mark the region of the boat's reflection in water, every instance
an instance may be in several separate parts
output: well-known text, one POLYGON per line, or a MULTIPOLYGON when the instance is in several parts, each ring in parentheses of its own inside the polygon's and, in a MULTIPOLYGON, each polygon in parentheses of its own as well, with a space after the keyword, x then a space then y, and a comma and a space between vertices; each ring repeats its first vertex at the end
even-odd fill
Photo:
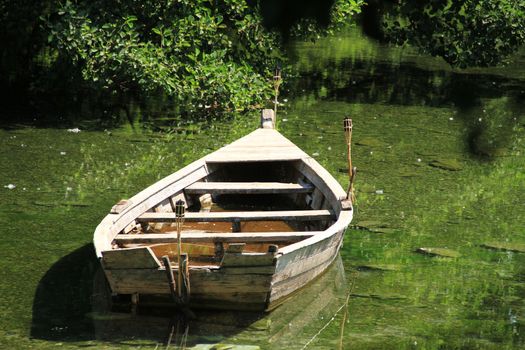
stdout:
MULTIPOLYGON (((139 306, 133 311, 130 303, 123 302, 111 303, 104 277, 102 273, 95 278, 92 319, 97 340, 112 343, 139 343, 144 345, 165 346, 169 343, 174 346, 195 347, 199 349, 215 348, 211 344, 231 344, 244 345, 238 349, 267 348, 300 349, 307 343, 316 337, 317 333, 326 325, 344 304, 349 286, 346 280, 341 258, 339 254, 334 262, 323 275, 306 286, 277 308, 269 313, 213 311, 194 310, 196 318, 188 320, 178 311, 164 307, 139 306)), ((341 317, 336 317, 331 323, 340 323, 341 317)), ((339 329, 339 325, 332 324, 333 329, 339 329)))

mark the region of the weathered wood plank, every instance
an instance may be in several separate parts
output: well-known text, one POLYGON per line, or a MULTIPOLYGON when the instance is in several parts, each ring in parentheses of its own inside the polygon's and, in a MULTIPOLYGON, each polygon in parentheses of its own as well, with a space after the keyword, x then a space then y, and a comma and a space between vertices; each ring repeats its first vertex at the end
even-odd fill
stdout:
MULTIPOLYGON (((234 293, 263 293, 270 291, 271 275, 251 274, 229 274, 218 271, 202 270, 196 270, 190 269, 190 285, 192 294, 203 294, 230 295, 234 293)), ((165 268, 157 269, 128 269, 106 270, 106 274, 113 291, 120 294, 131 294, 135 293, 144 294, 169 294, 170 290, 166 276, 165 268)))
POLYGON ((307 157, 307 154, 305 153, 294 144, 275 130, 271 129, 258 129, 253 132, 229 145, 222 148, 204 158, 207 162, 262 161, 293 160, 301 159, 307 157))
POLYGON ((281 134, 275 130, 270 130, 258 129, 228 145, 220 149, 212 154, 230 150, 232 148, 237 147, 241 147, 253 145, 262 146, 285 146, 294 147, 299 150, 300 150, 296 145, 281 134))
POLYGON ((275 284, 287 279, 292 278, 314 268, 319 265, 323 264, 327 261, 332 260, 337 256, 339 246, 337 240, 332 240, 331 245, 327 246, 324 250, 321 250, 312 255, 306 257, 289 264, 284 267, 282 266, 280 267, 280 271, 274 275, 272 280, 272 284, 275 284))
MULTIPOLYGON (((208 245, 188 243, 184 242, 181 246, 182 252, 187 253, 191 255, 210 256, 215 256, 215 248, 212 243, 208 245)), ((178 249, 177 239, 175 234, 175 239, 171 242, 163 242, 159 244, 154 244, 148 245, 156 256, 162 256, 167 255, 173 258, 176 256, 178 249)))
POLYGON ((233 244, 229 244, 227 250, 226 248, 226 253, 237 253, 242 254, 243 251, 246 245, 245 243, 231 243, 233 244))
POLYGON ((104 267, 107 269, 148 269, 157 268, 160 266, 160 262, 155 256, 149 247, 139 247, 135 248, 131 248, 103 251, 102 254, 104 267))
POLYGON ((316 242, 324 241, 335 235, 339 235, 339 239, 341 239, 344 232, 348 226, 352 219, 353 215, 353 210, 342 210, 339 214, 337 221, 321 233, 310 238, 279 249, 279 253, 287 256, 287 259, 283 259, 283 263, 289 259, 294 259, 298 256, 304 255, 304 249, 311 249, 308 247, 315 245, 316 242))
POLYGON ((297 164, 298 165, 297 169, 318 189, 319 189, 329 202, 331 207, 337 212, 342 209, 340 201, 346 198, 346 193, 338 182, 332 177, 330 173, 325 169, 313 158, 308 158, 297 164))
MULTIPOLYGON (((287 220, 294 221, 327 220, 334 219, 334 215, 332 211, 328 210, 293 210, 289 211, 258 211, 236 212, 187 212, 184 219, 189 222, 229 222, 237 220, 242 221, 276 221, 287 220)), ((176 213, 157 213, 147 212, 136 218, 140 222, 176 222, 176 213)))
POLYGON ((230 266, 232 267, 224 266, 220 267, 220 269, 223 273, 231 275, 231 274, 240 275, 247 274, 251 274, 272 275, 275 271, 275 266, 266 266, 230 266))
POLYGON ((320 209, 323 203, 324 197, 322 193, 319 189, 316 188, 312 194, 312 197, 311 208, 316 210, 320 209))
POLYGON ((292 292, 304 286, 311 281, 321 274, 334 260, 336 255, 334 253, 334 257, 315 267, 291 278, 285 279, 273 285, 271 289, 269 310, 272 308, 271 303, 278 302, 278 300, 286 296, 292 292))
MULTIPOLYGON (((181 232, 182 243, 216 242, 235 243, 242 242, 248 243, 255 242, 276 242, 297 241, 308 238, 323 231, 296 231, 292 232, 255 232, 233 233, 215 233, 181 232)), ((177 243, 177 233, 153 233, 151 234, 119 234, 115 239, 116 243, 129 244, 152 243, 177 243)))
POLYGON ((150 209, 165 199, 176 194, 192 183, 200 180, 209 174, 207 167, 204 161, 201 159, 192 163, 140 192, 128 200, 130 204, 118 214, 108 214, 97 227, 94 234, 93 241, 97 255, 100 259, 102 256, 101 252, 111 248, 111 242, 116 235, 136 219, 136 217, 150 209))
POLYGON ((132 205, 132 202, 126 199, 122 199, 112 207, 110 211, 110 214, 118 214, 131 205, 132 205))
POLYGON ((279 194, 302 193, 308 193, 313 191, 314 189, 313 185, 305 184, 304 185, 291 183, 269 182, 197 182, 185 188, 185 192, 191 194, 202 194, 206 193, 217 194, 279 194))
POLYGON ((120 231, 118 223, 129 220, 130 221, 142 213, 150 209, 165 199, 176 194, 186 187, 195 182, 200 180, 209 174, 206 165, 202 160, 198 160, 161 180, 140 192, 128 200, 133 204, 128 206, 125 210, 123 210, 114 222, 115 226, 114 230, 120 231))
POLYGON ((330 227, 328 230, 324 231, 318 235, 310 238, 279 249, 280 256, 277 263, 277 267, 276 271, 279 272, 285 269, 292 264, 305 259, 311 256, 316 255, 334 245, 340 246, 344 232, 343 230, 332 231, 334 227, 330 227))
POLYGON ((289 148, 274 150, 268 150, 265 152, 257 153, 252 149, 246 147, 235 152, 231 152, 227 154, 214 156, 206 161, 213 163, 243 162, 259 162, 282 161, 289 161, 302 159, 304 156, 302 153, 298 152, 293 149, 289 148))
MULTIPOLYGON (((213 305, 214 301, 219 303, 219 301, 244 305, 244 304, 255 303, 264 303, 267 299, 269 293, 263 292, 257 292, 255 293, 212 293, 202 294, 192 293, 191 298, 192 302, 193 301, 199 300, 199 304, 204 303, 213 305)), ((221 309, 229 308, 229 306, 223 304, 221 309)))
MULTIPOLYGON (((170 197, 162 201, 157 205, 153 208, 153 211, 159 213, 163 213, 174 212, 171 202, 170 197)), ((152 227, 156 230, 160 230, 164 227, 165 223, 155 223, 152 227)))
POLYGON ((221 262, 221 266, 227 267, 238 266, 260 266, 275 265, 276 255, 273 253, 229 253, 226 251, 221 262))

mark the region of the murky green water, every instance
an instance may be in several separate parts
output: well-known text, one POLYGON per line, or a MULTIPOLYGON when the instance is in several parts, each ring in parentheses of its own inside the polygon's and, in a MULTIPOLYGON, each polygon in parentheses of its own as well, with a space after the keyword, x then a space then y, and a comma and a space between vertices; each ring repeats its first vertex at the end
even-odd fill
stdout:
MULTIPOLYGON (((354 31, 316 44, 300 43, 295 45, 297 76, 288 78, 290 90, 279 118, 279 130, 314 157, 347 186, 342 118, 348 114, 354 119, 354 164, 358 166, 357 188, 358 202, 354 224, 346 234, 341 263, 314 285, 270 315, 204 313, 189 327, 188 344, 220 343, 254 345, 264 348, 335 349, 339 344, 345 300, 347 291, 351 291, 342 341, 347 349, 517 349, 525 347, 525 253, 516 252, 525 242, 525 167, 524 146, 525 59, 518 55, 509 67, 486 70, 454 71, 438 60, 419 56, 412 51, 385 47, 367 41, 354 31), (418 248, 441 248, 439 257, 416 252, 418 248), (487 249, 486 244, 505 243, 506 250, 487 249)), ((173 171, 257 127, 256 112, 250 120, 230 120, 168 136, 123 127, 109 132, 97 130, 96 123, 80 124, 81 133, 13 125, 0 131, 0 221, 2 236, 0 243, 0 348, 164 348, 177 319, 166 317, 166 312, 142 310, 137 317, 128 313, 108 313, 105 307, 104 285, 90 244, 94 228, 115 202, 131 195, 173 171)))

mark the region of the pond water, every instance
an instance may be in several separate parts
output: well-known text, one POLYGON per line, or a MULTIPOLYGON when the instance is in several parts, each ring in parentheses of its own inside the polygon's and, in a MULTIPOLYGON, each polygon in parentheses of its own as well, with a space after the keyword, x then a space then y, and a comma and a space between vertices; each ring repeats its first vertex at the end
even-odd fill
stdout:
MULTIPOLYGON (((345 349, 472 349, 517 349, 525 347, 525 155, 524 133, 525 123, 525 57, 518 54, 507 67, 454 71, 440 60, 419 55, 410 49, 393 48, 369 41, 354 29, 315 43, 293 44, 295 76, 286 78, 288 86, 279 115, 278 130, 322 163, 344 186, 348 185, 342 119, 348 115, 354 120, 353 161, 358 168, 356 216, 345 237, 340 259, 324 277, 269 315, 200 312, 198 321, 189 325, 186 345, 205 349, 204 344, 238 344, 246 348, 335 349, 342 340, 345 349)), ((0 244, 0 348, 15 348, 165 348, 171 333, 173 345, 182 342, 185 329, 177 330, 177 320, 160 311, 142 310, 136 315, 107 309, 104 285, 91 243, 93 230, 113 204, 217 148, 240 137, 258 126, 258 112, 250 116, 179 129, 177 134, 161 134, 126 125, 103 131, 92 121, 50 128, 4 123, 0 133, 0 223, 3 235, 0 244)), ((156 125, 166 126, 171 120, 158 120, 156 125)))

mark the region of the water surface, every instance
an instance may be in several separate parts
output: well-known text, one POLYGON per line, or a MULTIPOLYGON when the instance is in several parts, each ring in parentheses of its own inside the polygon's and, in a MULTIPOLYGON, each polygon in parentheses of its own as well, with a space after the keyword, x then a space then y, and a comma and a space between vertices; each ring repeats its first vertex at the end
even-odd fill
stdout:
MULTIPOLYGON (((525 253, 516 252, 525 242, 524 108, 525 72, 520 54, 508 67, 453 71, 440 60, 418 55, 412 50, 387 47, 368 41, 354 30, 330 39, 294 45, 295 76, 286 78, 289 83, 279 117, 279 130, 325 166, 345 187, 348 182, 342 119, 349 114, 354 122, 353 161, 358 168, 356 216, 345 237, 341 263, 330 275, 270 315, 207 313, 189 328, 188 345, 221 343, 295 349, 335 349, 339 344, 341 333, 346 293, 350 292, 342 338, 346 349, 411 349, 419 348, 518 349, 524 346, 525 253), (418 253, 417 248, 441 248, 435 256, 418 253), (505 250, 487 249, 493 243, 506 243, 505 250)), ((125 312, 108 312, 103 281, 90 243, 94 229, 114 203, 257 127, 258 114, 210 124, 198 127, 178 128, 178 133, 167 134, 126 126, 102 131, 92 122, 49 128, 10 124, 0 131, 0 224, 2 228, 0 302, 0 347, 11 348, 152 348, 164 348, 176 321, 162 312, 144 311, 135 316, 125 312), (79 126, 81 133, 67 131, 79 126)), ((170 124, 171 120, 158 120, 158 129, 170 124)))

